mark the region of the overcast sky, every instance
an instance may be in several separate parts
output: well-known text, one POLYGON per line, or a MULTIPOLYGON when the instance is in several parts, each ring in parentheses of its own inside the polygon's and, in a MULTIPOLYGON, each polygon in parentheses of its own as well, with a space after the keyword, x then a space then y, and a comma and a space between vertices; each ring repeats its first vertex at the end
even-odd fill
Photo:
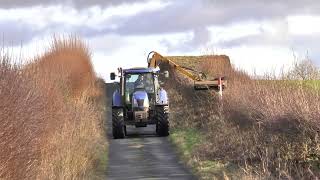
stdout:
POLYGON ((109 73, 120 66, 129 67, 146 65, 146 56, 150 50, 155 50, 165 55, 199 55, 207 53, 224 54, 230 56, 232 63, 236 66, 251 72, 255 71, 260 74, 287 66, 292 63, 295 55, 301 59, 307 56, 320 65, 320 51, 318 51, 318 43, 320 39, 320 0, 241 0, 154 0, 24 0, 0 0, 0 33, 2 45, 11 49, 15 53, 27 57, 31 57, 44 50, 53 35, 76 35, 84 39, 88 43, 92 53, 94 66, 97 74, 107 80, 109 73))

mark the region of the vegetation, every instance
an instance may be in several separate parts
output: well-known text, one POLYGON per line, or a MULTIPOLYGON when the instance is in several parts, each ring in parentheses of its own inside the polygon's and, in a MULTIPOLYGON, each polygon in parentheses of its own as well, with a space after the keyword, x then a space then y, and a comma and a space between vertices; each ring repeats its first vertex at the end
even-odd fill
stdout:
POLYGON ((311 80, 320 79, 320 72, 318 68, 310 59, 307 58, 301 61, 296 61, 293 65, 292 69, 286 74, 286 78, 289 79, 309 80, 311 80))
POLYGON ((203 146, 206 142, 205 138, 206 136, 196 129, 183 129, 175 128, 171 133, 169 137, 171 141, 177 148, 182 158, 192 170, 194 174, 195 174, 203 179, 222 179, 226 177, 225 171, 235 176, 232 177, 237 178, 237 173, 239 173, 239 170, 236 165, 229 163, 222 163, 218 161, 210 160, 201 160, 197 159, 194 155, 199 147, 203 146))
POLYGON ((99 177, 96 169, 103 167, 100 160, 106 149, 103 121, 104 121, 103 112, 104 105, 103 98, 104 94, 103 83, 97 79, 93 71, 88 50, 79 40, 71 38, 67 40, 54 40, 51 46, 46 53, 36 58, 27 65, 15 65, 12 60, 2 53, 0 63, 0 131, 0 179, 91 179, 99 177))
MULTIPOLYGON (((168 86, 171 97, 171 116, 173 128, 196 129, 204 135, 205 143, 200 143, 191 153, 189 160, 201 162, 197 164, 204 164, 209 161, 207 168, 211 173, 200 174, 203 179, 217 178, 252 179, 311 179, 320 176, 319 126, 320 112, 319 102, 320 98, 319 91, 315 91, 309 85, 315 85, 317 81, 311 80, 299 84, 297 80, 291 81, 281 81, 268 77, 269 81, 258 81, 251 78, 243 72, 236 70, 230 66, 225 68, 224 73, 228 78, 228 86, 221 101, 216 95, 206 92, 195 92, 189 81, 163 65, 170 70, 174 80, 169 80, 168 86), (220 164, 224 168, 209 168, 212 164, 220 164), (226 168, 226 164, 232 165, 231 171, 226 168), (220 176, 216 176, 216 171, 220 171, 220 176)), ((213 58, 208 61, 203 61, 197 66, 209 73, 218 71, 214 61, 218 60, 213 58)), ((177 143, 181 151, 187 151, 181 143, 177 143)))

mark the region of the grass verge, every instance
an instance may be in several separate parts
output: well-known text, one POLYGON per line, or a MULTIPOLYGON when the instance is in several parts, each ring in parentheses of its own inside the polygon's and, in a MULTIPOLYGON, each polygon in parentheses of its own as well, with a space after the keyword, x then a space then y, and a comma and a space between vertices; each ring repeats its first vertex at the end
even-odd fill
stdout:
POLYGON ((192 172, 201 179, 223 179, 236 178, 238 179, 242 176, 237 165, 230 163, 225 163, 217 161, 209 160, 203 160, 196 154, 198 146, 203 146, 203 144, 207 142, 205 141, 206 137, 204 133, 199 130, 190 128, 191 129, 173 129, 168 139, 173 143, 177 150, 181 159, 184 161, 187 166, 191 168, 192 172))

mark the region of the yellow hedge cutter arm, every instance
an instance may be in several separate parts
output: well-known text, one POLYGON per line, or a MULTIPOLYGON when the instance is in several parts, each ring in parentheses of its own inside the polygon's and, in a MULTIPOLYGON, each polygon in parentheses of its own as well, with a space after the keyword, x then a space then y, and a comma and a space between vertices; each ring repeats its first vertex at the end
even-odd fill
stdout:
POLYGON ((166 63, 173 67, 174 69, 178 71, 183 75, 194 81, 194 89, 197 90, 204 90, 213 89, 218 90, 221 94, 222 92, 226 85, 226 82, 224 77, 219 77, 212 80, 208 80, 206 79, 206 75, 202 72, 200 72, 190 68, 181 66, 179 65, 167 58, 154 51, 153 51, 148 54, 148 67, 154 68, 158 67, 162 63, 166 63))

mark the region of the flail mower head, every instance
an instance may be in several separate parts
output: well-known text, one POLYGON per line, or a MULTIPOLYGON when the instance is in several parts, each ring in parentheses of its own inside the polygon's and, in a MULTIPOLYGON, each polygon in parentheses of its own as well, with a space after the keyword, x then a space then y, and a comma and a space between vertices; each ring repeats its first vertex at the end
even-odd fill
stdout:
POLYGON ((225 77, 219 77, 212 80, 203 80, 194 81, 194 89, 197 90, 211 90, 222 91, 226 86, 226 84, 225 77))

